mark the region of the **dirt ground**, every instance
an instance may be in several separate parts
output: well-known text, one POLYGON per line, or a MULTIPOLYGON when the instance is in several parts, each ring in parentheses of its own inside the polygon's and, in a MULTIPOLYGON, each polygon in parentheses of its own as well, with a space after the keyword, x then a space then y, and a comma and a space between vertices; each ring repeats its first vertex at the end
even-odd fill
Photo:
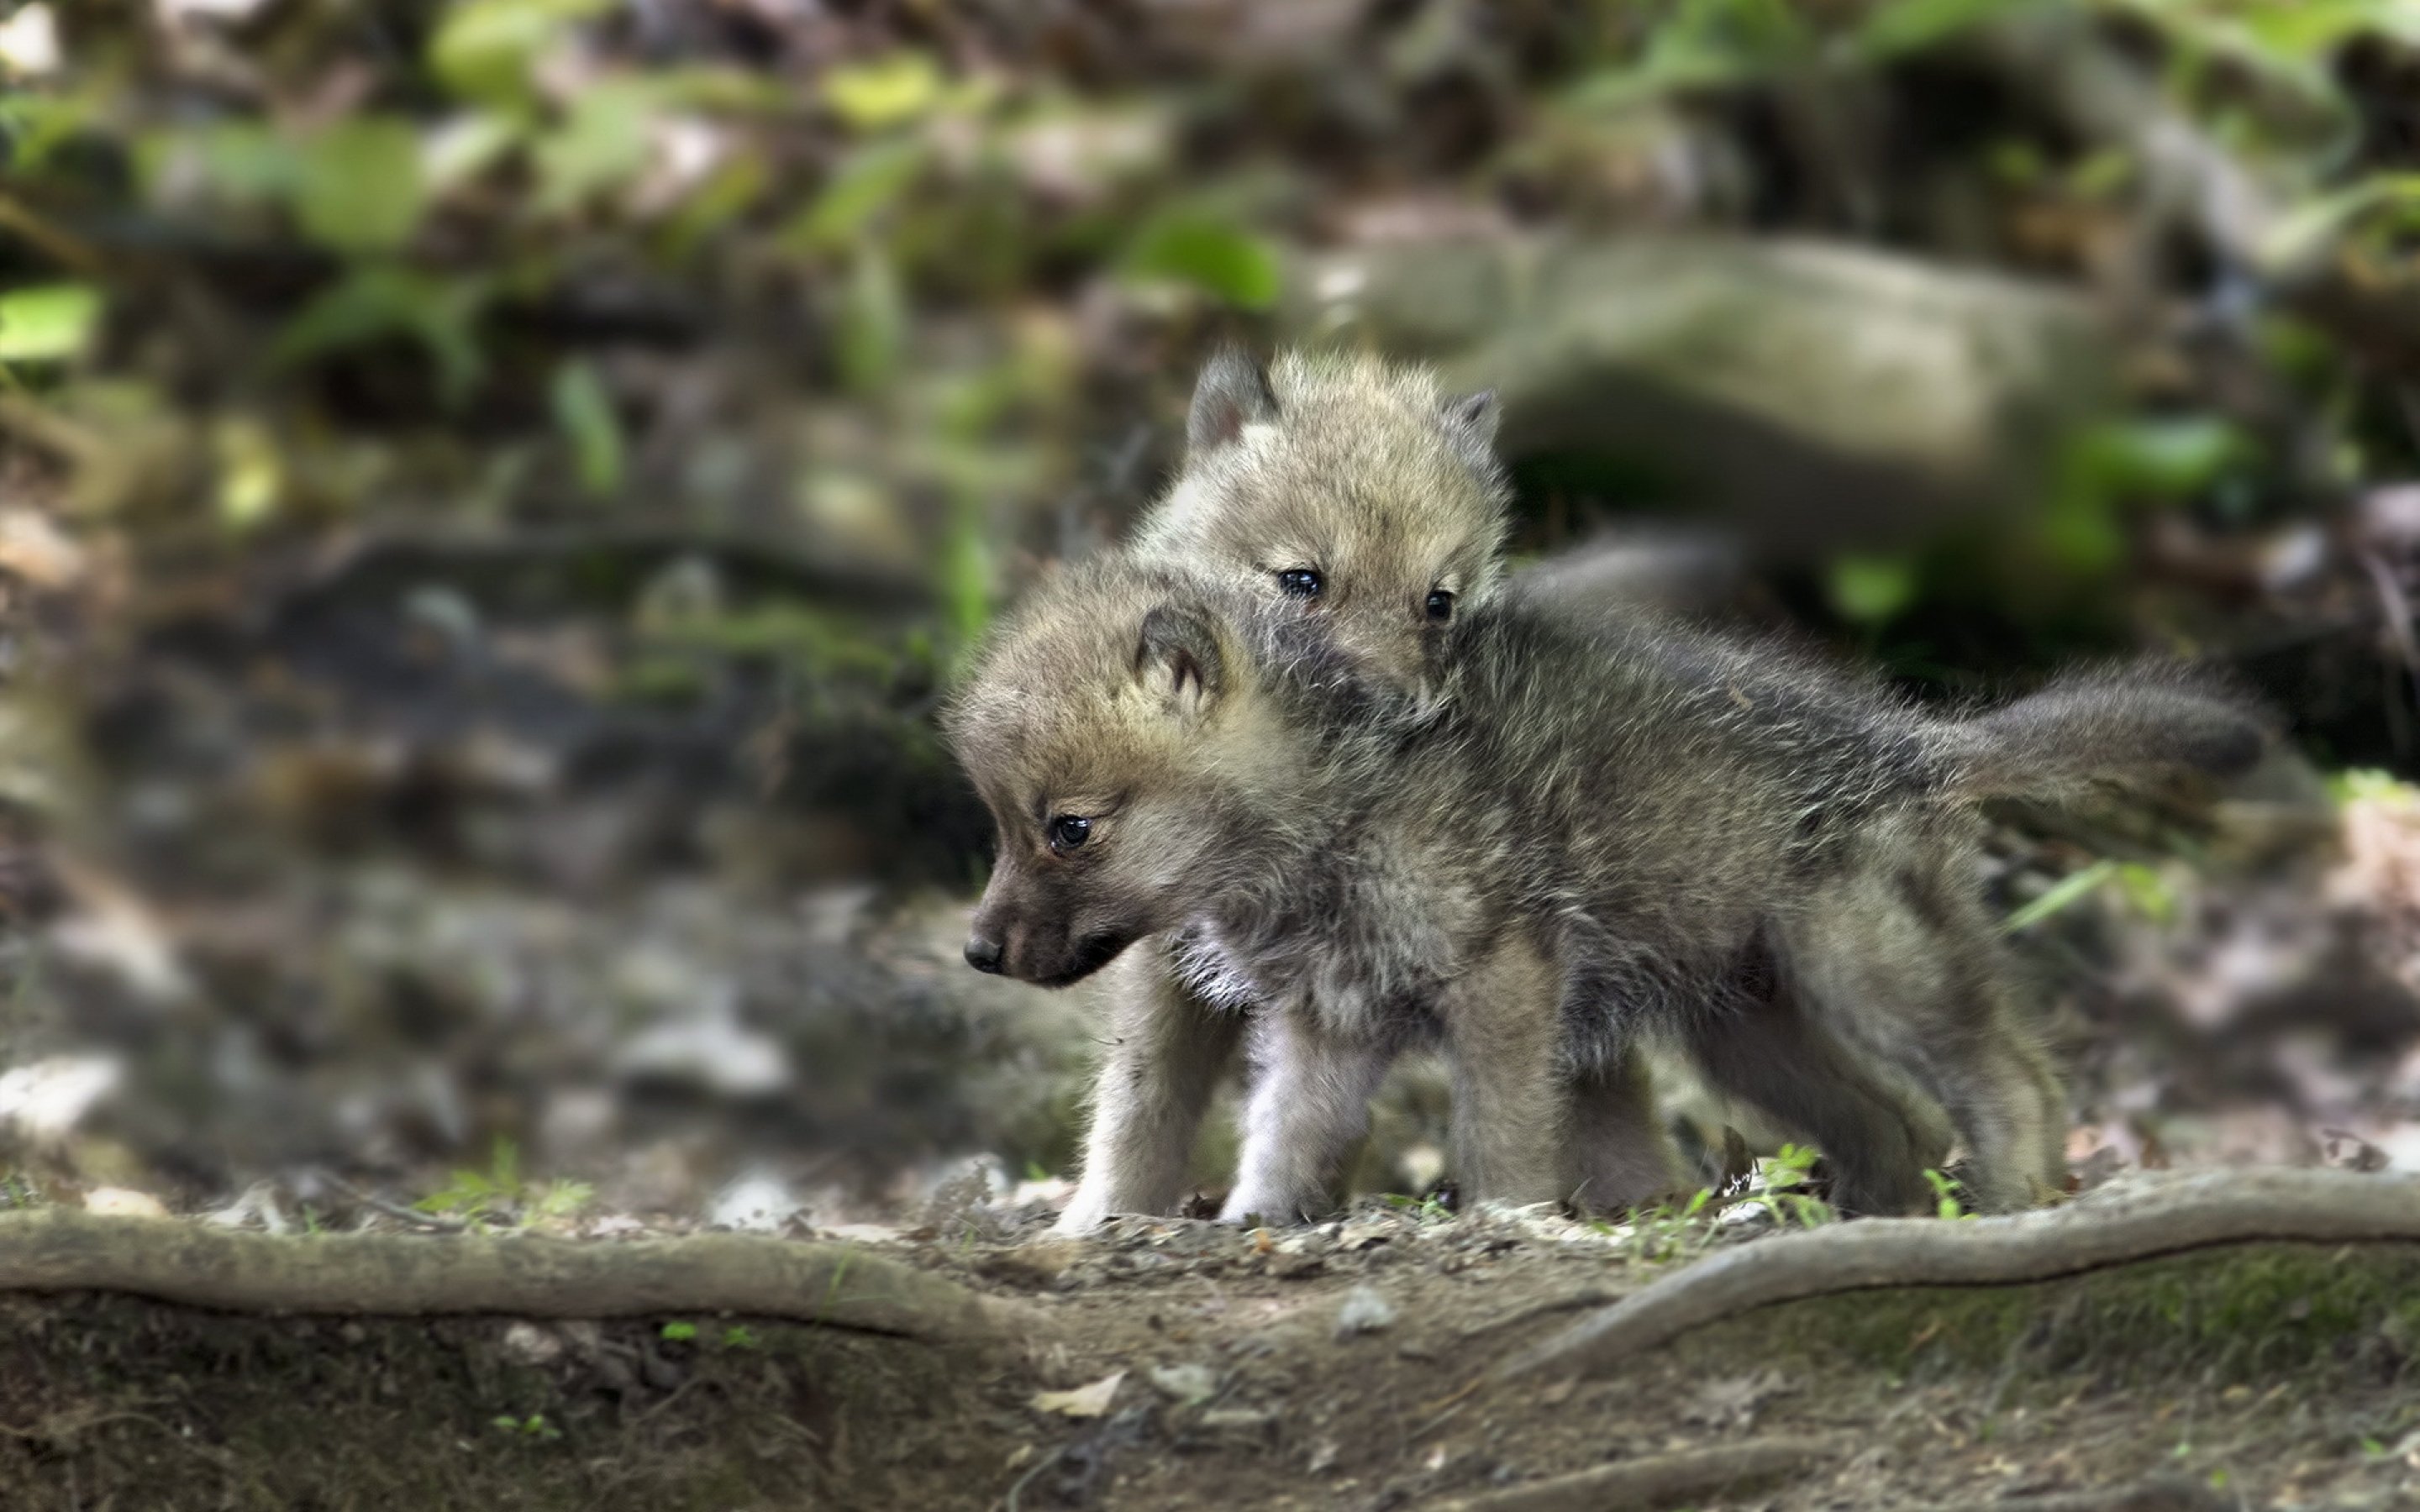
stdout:
POLYGON ((2406 1372, 2420 1340, 2420 1253, 2397 1246, 2226 1250, 2023 1288, 1865 1293, 1774 1308, 1710 1328, 1596 1379, 1484 1383, 1486 1370, 1582 1314, 1710 1252, 1775 1232, 1779 1221, 1752 1200, 1713 1217, 1612 1225, 1540 1211, 1462 1214, 1372 1202, 1320 1228, 1241 1231, 1203 1221, 1127 1219, 1081 1242, 1047 1237, 1047 1210, 973 1206, 917 1230, 856 1233, 871 1247, 1035 1306, 1046 1324, 1004 1347, 949 1348, 756 1320, 705 1318, 570 1323, 496 1319, 392 1320, 238 1318, 111 1297, 15 1298, 0 1308, 0 1505, 14 1508, 356 1507, 1383 1508, 1438 1506, 1548 1476, 1681 1450, 1815 1440, 1799 1468, 1660 1504, 1770 1509, 1970 1505, 2178 1475, 2241 1507, 2390 1507, 2420 1502, 2420 1411, 2406 1372))

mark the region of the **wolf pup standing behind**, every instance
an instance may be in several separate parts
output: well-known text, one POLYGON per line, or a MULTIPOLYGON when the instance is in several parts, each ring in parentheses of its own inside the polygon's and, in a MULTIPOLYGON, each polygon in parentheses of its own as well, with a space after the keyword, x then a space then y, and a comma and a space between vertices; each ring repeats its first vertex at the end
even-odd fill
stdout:
POLYGON ((1576 631, 1532 607, 1502 602, 1461 615, 1443 649, 1439 698, 1393 696, 1362 681, 1320 625, 1220 584, 1115 558, 1061 575, 1007 621, 951 713, 951 738, 1000 825, 1000 854, 969 950, 1021 980, 1059 985, 1089 976, 1149 935, 1180 942, 1128 975, 1098 1093, 1116 1149, 1093 1148, 1136 1191, 1180 1172, 1211 1086, 1242 1037, 1247 1007, 1260 1064, 1230 1215, 1317 1211, 1387 1063, 1409 1043, 1441 1041, 1452 1072, 1456 1175, 1475 1197, 1530 1203, 1569 1191, 1573 1082, 1653 1032, 1674 1036, 1720 1086, 1810 1134, 1838 1162, 1844 1203, 1886 1211, 1921 1190, 1921 1157, 1898 1100, 1830 1027, 1921 1073, 1967 1144, 1979 1204, 2016 1208, 2060 1176, 2058 1088, 2045 1057, 2021 1026, 2001 948, 1976 885, 1977 795, 2025 785, 2050 794, 2179 768, 2220 772, 2248 764, 2263 742, 2257 725, 2223 697, 2187 684, 2116 677, 2064 686, 1972 719, 1946 720, 1755 648, 1642 621, 1607 634, 1576 631))

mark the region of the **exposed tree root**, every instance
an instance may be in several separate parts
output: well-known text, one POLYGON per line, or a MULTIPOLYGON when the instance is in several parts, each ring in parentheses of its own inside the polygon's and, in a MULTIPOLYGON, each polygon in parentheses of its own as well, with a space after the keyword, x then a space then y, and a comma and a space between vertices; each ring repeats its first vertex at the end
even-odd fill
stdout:
POLYGON ((1776 1438, 1652 1456, 1505 1489, 1439 1504, 1436 1512, 1615 1512, 1705 1496, 1791 1474, 1837 1455, 1839 1447, 1831 1441, 1808 1438, 1776 1438))
POLYGON ((2009 1285, 2035 1282, 2211 1246, 2267 1242, 2333 1243, 2420 1239, 2420 1180, 2341 1171, 2271 1170, 2209 1174, 2095 1193, 2061 1208, 2022 1215, 1961 1222, 1919 1219, 1861 1221, 1777 1237, 1714 1257, 1601 1310, 1497 1368, 1498 1381, 1546 1371, 1571 1373, 1605 1370, 1696 1327, 1774 1304, 1840 1292, 1885 1288, 2009 1285))
POLYGON ((501 1314, 541 1319, 582 1319, 716 1312, 787 1319, 937 1342, 1000 1340, 1031 1325, 1025 1309, 848 1245, 792 1242, 763 1236, 716 1234, 641 1242, 577 1242, 535 1236, 362 1234, 279 1238, 173 1220, 102 1217, 67 1209, 0 1215, 0 1291, 108 1291, 238 1312, 396 1316, 501 1314))
POLYGON ((2159 1476, 2122 1488, 2011 1498, 1987 1498, 1913 1508, 1910 1512, 2233 1512, 2241 1505, 2237 1498, 2183 1476, 2159 1476))

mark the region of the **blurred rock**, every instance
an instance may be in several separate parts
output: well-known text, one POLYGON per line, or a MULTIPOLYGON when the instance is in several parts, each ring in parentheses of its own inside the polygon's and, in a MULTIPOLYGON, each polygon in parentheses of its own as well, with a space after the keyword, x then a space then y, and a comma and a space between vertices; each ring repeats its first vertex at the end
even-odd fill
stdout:
POLYGON ((724 1098, 744 1099, 775 1095, 792 1085, 793 1076, 784 1049, 770 1037, 741 1026, 725 1012, 690 1021, 662 1025, 637 1037, 615 1057, 615 1070, 635 1080, 660 1078, 724 1098))
POLYGON ((1852 247, 1797 240, 1641 236, 1614 240, 1494 239, 1357 251, 1311 262, 1295 285, 1315 292, 1290 313, 1300 332, 1346 332, 1439 361, 1457 383, 1499 391, 1503 451, 1513 461, 1584 452, 1667 484, 1651 504, 1710 504, 1761 553, 1792 560, 1848 546, 1899 545, 1931 535, 1961 517, 2036 501, 2067 426, 2100 412, 2116 381, 2114 346, 2081 299, 2050 288, 1852 247))
POLYGON ((1385 1330, 1393 1325, 1397 1318, 1396 1308, 1373 1288, 1360 1285, 1348 1293, 1337 1315, 1336 1333, 1340 1339, 1385 1330))

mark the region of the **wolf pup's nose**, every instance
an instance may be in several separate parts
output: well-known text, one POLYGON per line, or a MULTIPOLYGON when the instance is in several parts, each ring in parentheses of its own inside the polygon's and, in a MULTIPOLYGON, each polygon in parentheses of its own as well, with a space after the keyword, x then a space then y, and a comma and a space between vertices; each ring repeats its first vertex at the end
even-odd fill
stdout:
POLYGON ((999 941, 978 935, 970 938, 964 949, 964 956, 969 964, 980 971, 994 974, 1001 973, 1004 946, 999 941))

